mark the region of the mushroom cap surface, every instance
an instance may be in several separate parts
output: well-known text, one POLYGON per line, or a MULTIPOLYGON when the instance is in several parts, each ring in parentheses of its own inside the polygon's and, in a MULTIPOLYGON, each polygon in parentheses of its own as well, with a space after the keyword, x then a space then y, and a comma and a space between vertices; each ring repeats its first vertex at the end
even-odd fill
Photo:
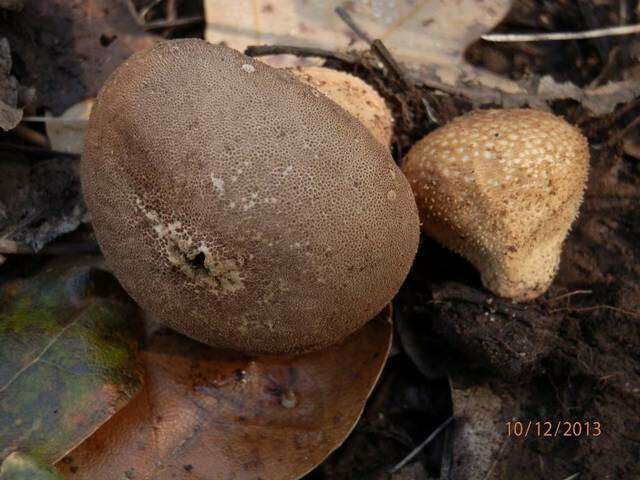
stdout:
POLYGON ((388 147, 390 144, 393 131, 393 116, 382 98, 374 88, 359 78, 348 73, 324 67, 311 66, 288 69, 297 79, 317 89, 339 105, 363 124, 379 142, 388 147))
POLYGON ((499 296, 523 300, 535 298, 548 289, 558 269, 562 244, 580 206, 588 173, 589 158, 588 143, 578 129, 553 114, 529 109, 481 110, 460 117, 432 132, 414 145, 407 155, 403 169, 412 186, 418 205, 424 231, 439 242, 469 259, 480 271, 484 285, 499 296))
POLYGON ((412 264, 419 238, 419 220, 410 186, 388 152, 359 121, 314 89, 296 80, 286 71, 275 69, 226 47, 192 39, 166 41, 132 56, 113 73, 99 94, 91 116, 81 168, 84 195, 91 212, 95 233, 108 263, 130 296, 164 323, 185 334, 210 345, 250 353, 297 353, 321 348, 338 342, 374 317, 395 295, 412 264))

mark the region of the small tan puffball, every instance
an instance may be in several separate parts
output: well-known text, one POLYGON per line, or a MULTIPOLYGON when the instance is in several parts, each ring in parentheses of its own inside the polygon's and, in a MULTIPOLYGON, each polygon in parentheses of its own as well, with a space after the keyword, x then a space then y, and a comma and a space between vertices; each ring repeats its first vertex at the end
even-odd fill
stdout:
POLYGON ((376 90, 359 78, 344 72, 324 67, 301 67, 288 70, 299 80, 315 88, 332 100, 361 122, 381 144, 388 147, 391 141, 393 118, 390 111, 376 90))
POLYGON ((424 231, 439 242, 468 258, 480 271, 484 285, 499 296, 521 300, 533 299, 546 291, 557 272, 562 244, 580 206, 588 173, 589 153, 587 140, 577 129, 559 117, 540 111, 525 109, 477 111, 459 118, 431 133, 414 145, 408 154, 403 169, 411 184, 418 204, 424 231))

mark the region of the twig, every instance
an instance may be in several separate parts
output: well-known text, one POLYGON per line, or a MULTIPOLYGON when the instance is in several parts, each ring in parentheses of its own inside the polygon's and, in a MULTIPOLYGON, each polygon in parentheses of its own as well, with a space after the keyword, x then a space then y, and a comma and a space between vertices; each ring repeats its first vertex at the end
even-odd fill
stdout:
POLYGON ((562 299, 571 297, 575 295, 593 294, 593 290, 576 290, 571 292, 570 292, 557 296, 546 301, 545 303, 549 303, 557 301, 562 299))
POLYGON ((0 255, 14 254, 21 255, 64 255, 95 254, 100 252, 99 248, 97 244, 93 242, 59 242, 50 244, 45 246, 36 253, 30 246, 12 240, 4 239, 0 239, 0 255))
POLYGON ((426 111, 428 119, 433 123, 437 125, 440 124, 440 121, 436 115, 432 107, 426 98, 422 97, 421 99, 426 111))
POLYGON ((497 454, 492 462, 483 479, 484 480, 488 479, 495 468, 499 460, 501 460, 502 454, 506 447, 511 441, 512 437, 511 436, 507 436, 507 438, 503 441, 497 454))
POLYGON ((406 88, 412 90, 414 87, 413 83, 408 79, 403 70, 395 60, 381 40, 377 39, 372 42, 371 46, 372 50, 380 59, 384 63, 388 70, 394 74, 406 88))
POLYGON ((568 477, 567 477, 563 480, 573 480, 577 479, 580 475, 580 472, 578 472, 573 474, 568 477))
POLYGON ((177 9, 176 0, 167 0, 166 4, 165 5, 165 15, 167 19, 167 20, 172 21, 178 18, 177 13, 177 9))
POLYGON ((451 416, 440 425, 419 445, 408 455, 399 463, 389 470, 389 473, 394 473, 402 468, 417 455, 442 431, 443 431, 454 418, 455 417, 451 416))
POLYGON ((577 32, 557 32, 543 33, 521 34, 497 33, 485 34, 480 37, 484 40, 494 42, 514 42, 537 41, 572 40, 587 39, 634 34, 640 33, 640 24, 628 25, 604 28, 590 30, 577 32))
POLYGON ((179 18, 172 20, 161 20, 145 23, 141 25, 145 30, 152 30, 168 28, 172 28, 188 26, 198 24, 204 21, 203 17, 199 15, 179 18))
POLYGON ((640 115, 621 130, 614 135, 610 137, 610 138, 606 143, 607 146, 611 146, 614 145, 624 138, 629 131, 633 128, 640 124, 640 115))
POLYGON ((141 25, 141 21, 135 4, 133 0, 127 0, 126 3, 129 12, 132 17, 138 25, 141 25))
POLYGON ((361 39, 370 45, 373 43, 373 42, 366 32, 361 29, 355 22, 347 10, 341 6, 337 6, 334 11, 355 34, 361 39))
POLYGON ((147 15, 158 5, 164 0, 152 0, 149 4, 141 9, 138 14, 139 18, 144 22, 146 22, 147 15))
POLYGON ((80 154, 58 151, 54 150, 11 143, 0 143, 0 152, 4 151, 25 153, 30 155, 42 157, 46 157, 61 156, 74 158, 80 158, 80 154))
POLYGON ((401 81, 406 88, 413 89, 413 84, 407 78, 403 70, 395 60, 382 41, 378 39, 372 40, 355 22, 347 10, 340 6, 338 6, 334 10, 350 29, 360 38, 369 44, 372 50, 392 73, 401 81))
POLYGON ((290 54, 302 57, 317 57, 334 59, 349 64, 357 63, 358 58, 354 55, 340 53, 318 48, 293 46, 287 45, 259 45, 255 46, 248 46, 245 50, 245 55, 252 57, 271 55, 290 54))
POLYGON ((625 0, 621 0, 623 1, 619 1, 619 23, 622 25, 626 24, 628 19, 628 8, 627 1, 625 0))
MULTIPOLYGON (((134 3, 133 0, 127 0, 127 7, 130 14, 138 25, 146 30, 153 30, 157 29, 181 27, 197 24, 203 22, 203 17, 199 15, 180 18, 161 20, 147 22, 145 18, 149 11, 144 9, 140 12, 138 12, 134 3)), ((150 8, 154 7, 161 2, 157 0, 152 3, 150 8)))
MULTIPOLYGON (((358 26, 349 13, 345 8, 338 6, 334 10, 350 29, 360 38, 370 45, 371 49, 385 65, 389 71, 393 72, 400 81, 404 87, 411 91, 415 91, 415 84, 408 79, 403 70, 396 61, 380 39, 376 39, 372 41, 368 34, 358 26)), ((428 99, 421 95, 421 100, 427 114, 427 118, 434 124, 440 123, 428 99)))
POLYGON ((604 83, 607 78, 615 71, 618 63, 618 57, 622 50, 620 45, 615 45, 610 51, 608 57, 604 66, 596 78, 592 80, 589 84, 587 88, 590 89, 596 88, 604 83))
POLYGON ((50 144, 47 137, 41 133, 26 126, 27 125, 20 124, 13 129, 11 132, 20 138, 30 143, 46 149, 50 148, 50 144))
POLYGON ((626 104, 621 108, 611 114, 612 119, 612 123, 616 121, 631 111, 640 106, 640 96, 626 104))
MULTIPOLYGON (((591 29, 600 28, 600 23, 594 11, 592 2, 582 1, 577 1, 578 9, 586 23, 586 28, 591 29)), ((600 57, 603 62, 606 62, 609 56, 610 49, 609 40, 606 38, 596 38, 593 42, 597 49, 600 57)))
POLYGON ((550 310, 550 313, 553 313, 565 311, 581 313, 594 311, 602 309, 610 310, 619 313, 631 316, 631 317, 640 318, 640 312, 629 310, 623 309, 609 305, 594 305, 596 306, 582 307, 569 307, 554 309, 550 310))
MULTIPOLYGON (((404 71, 395 60, 382 41, 376 38, 371 45, 371 49, 385 65, 387 69, 395 75, 403 86, 405 88, 411 92, 416 92, 415 84, 408 78, 404 71)), ((429 101, 424 94, 420 94, 421 100, 427 114, 427 118, 434 124, 438 124, 440 123, 429 101)))

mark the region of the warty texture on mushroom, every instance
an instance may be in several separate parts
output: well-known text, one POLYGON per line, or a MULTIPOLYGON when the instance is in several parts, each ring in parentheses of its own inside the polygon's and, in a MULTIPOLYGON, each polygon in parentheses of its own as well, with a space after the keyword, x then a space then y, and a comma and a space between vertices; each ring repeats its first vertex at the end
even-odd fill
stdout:
POLYGON ((410 182, 417 200, 424 232, 439 242, 470 260, 480 272, 484 285, 497 295, 518 300, 529 300, 545 293, 557 272, 563 243, 581 203, 588 173, 589 157, 588 143, 578 129, 553 114, 529 109, 473 111, 432 132, 413 146, 406 156, 403 170, 410 182))
POLYGON ((360 122, 319 91, 295 79, 288 71, 271 67, 223 46, 190 39, 162 42, 151 49, 133 55, 113 73, 100 92, 90 120, 81 167, 83 189, 98 240, 109 265, 128 293, 162 322, 191 337, 211 345, 251 353, 300 353, 337 343, 373 318, 395 295, 413 262, 419 239, 419 221, 415 201, 408 182, 385 148, 360 122))
POLYGON ((390 110, 376 90, 361 79, 350 74, 325 67, 312 66, 288 69, 297 79, 315 88, 339 105, 361 122, 379 142, 389 148, 393 131, 393 118, 390 110))

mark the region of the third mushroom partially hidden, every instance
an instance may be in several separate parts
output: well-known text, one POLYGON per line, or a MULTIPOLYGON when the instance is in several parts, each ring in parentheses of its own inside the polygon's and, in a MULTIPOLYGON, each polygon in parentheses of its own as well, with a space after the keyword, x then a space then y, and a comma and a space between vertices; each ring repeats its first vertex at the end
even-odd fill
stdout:
POLYGON ((425 232, 441 243, 466 257, 479 269, 485 286, 499 296, 521 300, 533 299, 548 289, 558 269, 562 245, 581 203, 588 171, 589 157, 587 141, 578 130, 559 117, 535 110, 517 109, 477 111, 459 118, 433 132, 416 144, 408 154, 403 169, 413 187, 425 232))

